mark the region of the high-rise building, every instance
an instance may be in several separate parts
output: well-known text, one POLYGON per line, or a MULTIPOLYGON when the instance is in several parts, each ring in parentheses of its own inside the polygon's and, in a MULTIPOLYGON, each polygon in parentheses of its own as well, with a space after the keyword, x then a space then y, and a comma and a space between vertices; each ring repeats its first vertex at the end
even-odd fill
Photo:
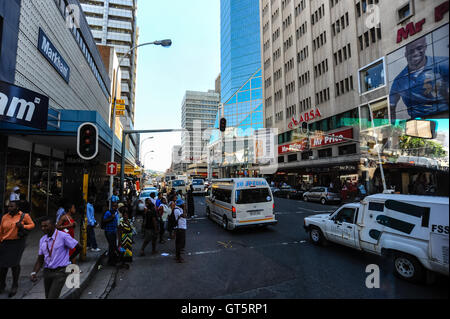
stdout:
MULTIPOLYGON (((137 0, 98 0, 94 1, 88 0, 80 0, 81 6, 84 12, 94 38, 97 44, 112 46, 115 48, 119 60, 133 47, 138 44, 138 30, 136 23, 137 0)), ((121 73, 121 98, 125 100, 126 110, 126 116, 121 118, 122 125, 126 129, 132 129, 134 125, 135 107, 136 70, 137 58, 137 49, 125 57, 120 65, 121 73)))
MULTIPOLYGON (((244 170, 249 167, 247 159, 252 151, 248 149, 251 144, 247 134, 251 130, 262 129, 264 125, 263 116, 262 81, 261 64, 259 0, 221 0, 221 76, 220 80, 221 92, 221 103, 214 127, 218 129, 220 118, 224 117, 227 121, 227 131, 224 136, 228 139, 235 140, 231 144, 244 146, 239 149, 235 148, 228 150, 228 154, 221 163, 222 170, 221 177, 228 177, 230 172, 235 172, 240 169, 244 170)), ((211 135, 210 144, 210 152, 216 152, 221 149, 225 153, 224 145, 221 141, 220 134, 216 131, 211 135)))
POLYGON ((196 163, 205 161, 207 154, 207 145, 210 137, 203 134, 205 130, 213 127, 217 112, 219 103, 219 94, 213 90, 209 90, 208 92, 186 91, 182 104, 182 128, 186 130, 186 131, 182 133, 182 158, 187 163, 196 163))
POLYGON ((221 103, 225 103, 261 66, 260 29, 259 4, 259 0, 221 0, 220 4, 221 46, 221 103))
MULTIPOLYGON (((368 0, 260 0, 261 16, 261 41, 263 69, 265 128, 278 128, 278 173, 272 177, 282 179, 293 185, 303 182, 325 186, 359 180, 366 184, 370 191, 380 191, 381 180, 376 149, 380 149, 388 184, 399 192, 408 193, 408 187, 425 168, 409 158, 409 166, 404 164, 405 149, 402 140, 405 121, 419 117, 446 119, 448 126, 448 20, 448 1, 427 2, 415 0, 394 0, 390 1, 368 0), (304 134, 300 128, 303 122, 307 122, 311 136, 304 134)), ((426 172, 428 182, 435 183, 443 174, 426 172)))

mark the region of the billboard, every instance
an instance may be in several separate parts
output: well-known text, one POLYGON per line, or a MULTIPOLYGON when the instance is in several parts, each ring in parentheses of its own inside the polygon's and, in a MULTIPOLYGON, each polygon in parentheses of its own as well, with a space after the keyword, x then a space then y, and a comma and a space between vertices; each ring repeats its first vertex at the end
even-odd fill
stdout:
POLYGON ((430 33, 409 43, 403 47, 387 55, 387 77, 389 88, 389 100, 392 120, 398 119, 405 120, 417 118, 421 118, 446 112, 449 110, 449 41, 448 24, 430 33))

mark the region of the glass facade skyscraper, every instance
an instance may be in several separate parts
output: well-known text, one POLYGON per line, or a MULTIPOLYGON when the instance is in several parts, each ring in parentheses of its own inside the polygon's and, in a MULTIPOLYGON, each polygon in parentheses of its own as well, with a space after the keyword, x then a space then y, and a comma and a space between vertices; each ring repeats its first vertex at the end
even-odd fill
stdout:
POLYGON ((260 22, 259 7, 259 0, 221 0, 221 103, 226 103, 231 97, 261 66, 260 22))

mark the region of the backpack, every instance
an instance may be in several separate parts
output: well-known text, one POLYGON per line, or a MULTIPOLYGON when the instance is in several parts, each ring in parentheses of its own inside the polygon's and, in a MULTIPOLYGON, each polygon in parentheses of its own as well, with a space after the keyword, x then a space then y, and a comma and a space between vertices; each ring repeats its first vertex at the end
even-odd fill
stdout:
POLYGON ((175 218, 175 215, 173 211, 168 217, 168 223, 171 228, 175 227, 175 226, 177 222, 175 218))

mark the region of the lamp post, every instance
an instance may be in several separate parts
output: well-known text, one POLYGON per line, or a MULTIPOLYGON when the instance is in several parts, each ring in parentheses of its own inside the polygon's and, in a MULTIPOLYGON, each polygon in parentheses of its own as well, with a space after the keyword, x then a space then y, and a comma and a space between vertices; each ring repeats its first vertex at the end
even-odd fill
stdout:
MULTIPOLYGON (((118 72, 116 72, 115 77, 114 95, 113 96, 114 100, 113 109, 112 135, 111 146, 111 162, 114 162, 114 154, 115 150, 114 143, 115 130, 116 112, 116 101, 118 82, 117 84, 118 78, 118 72)), ((164 47, 168 47, 171 46, 172 42, 169 38, 165 40, 156 41, 144 43, 133 47, 125 53, 119 61, 119 69, 124 58, 128 56, 130 52, 131 52, 140 47, 153 44, 156 45, 160 45, 164 47)), ((113 185, 114 177, 110 175, 109 205, 109 208, 111 208, 111 198, 113 194, 113 185)), ((121 172, 125 171, 124 170, 124 165, 121 166, 121 172)), ((120 189, 123 190, 123 185, 120 185, 120 189)), ((126 156, 122 152, 122 157, 126 156)), ((120 198, 124 195, 121 193, 120 198)))
MULTIPOLYGON (((153 139, 154 137, 152 136, 150 137, 148 137, 142 140, 139 147, 139 154, 141 154, 142 147, 143 143, 147 140, 153 139)), ((140 158, 142 158, 141 156, 140 158)))

